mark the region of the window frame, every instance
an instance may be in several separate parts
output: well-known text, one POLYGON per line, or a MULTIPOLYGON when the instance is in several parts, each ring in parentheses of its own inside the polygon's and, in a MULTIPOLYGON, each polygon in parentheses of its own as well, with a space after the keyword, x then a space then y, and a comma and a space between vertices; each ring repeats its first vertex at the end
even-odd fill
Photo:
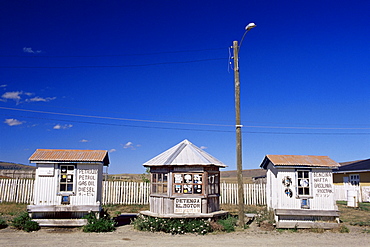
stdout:
POLYGON ((157 194, 166 195, 168 192, 168 181, 169 173, 167 172, 152 172, 151 175, 151 193, 153 194, 157 194))
POLYGON ((312 187, 311 170, 307 169, 298 169, 297 171, 296 169, 297 193, 297 197, 312 197, 312 190, 311 192, 312 187))
POLYGON ((355 186, 359 186, 360 184, 360 174, 349 174, 348 178, 348 182, 352 185, 355 186))
POLYGON ((64 194, 68 193, 69 194, 75 194, 76 186, 76 172, 77 168, 76 164, 70 163, 66 164, 59 164, 59 170, 60 176, 58 180, 58 189, 59 193, 64 194), (66 168, 65 172, 63 172, 63 167, 67 167, 66 168), (64 189, 62 189, 63 184, 64 185, 64 189), (67 177, 71 176, 70 177, 70 178, 67 177), (72 169, 69 168, 74 168, 72 169))
POLYGON ((173 186, 173 194, 180 195, 203 195, 205 194, 204 187, 204 173, 202 172, 174 172, 172 176, 173 186), (191 176, 189 181, 189 178, 185 178, 185 176, 191 176), (188 192, 183 192, 185 191, 186 188, 188 192), (190 193, 189 191, 190 188, 190 193))
POLYGON ((220 173, 218 172, 209 172, 208 175, 207 179, 208 181, 207 189, 208 195, 216 195, 220 194, 220 173))

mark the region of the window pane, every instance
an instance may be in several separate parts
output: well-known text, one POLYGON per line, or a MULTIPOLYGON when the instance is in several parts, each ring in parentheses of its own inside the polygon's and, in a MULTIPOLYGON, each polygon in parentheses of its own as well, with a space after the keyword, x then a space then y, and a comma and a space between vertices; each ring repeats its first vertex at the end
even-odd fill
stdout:
POLYGON ((184 177, 185 183, 192 183, 192 175, 190 174, 185 174, 184 177))
POLYGON ((73 191, 73 184, 67 184, 67 191, 73 191))
POLYGON ((303 193, 303 188, 298 188, 298 194, 302 195, 303 193))
POLYGON ((202 184, 202 175, 200 174, 194 174, 194 183, 200 184, 201 182, 202 184))
POLYGON ((66 191, 66 184, 60 184, 60 191, 66 191))
POLYGON ((60 170, 61 168, 61 173, 66 173, 67 171, 67 167, 65 166, 61 166, 60 170))
POLYGON ((182 174, 174 174, 174 183, 182 183, 183 179, 182 174))
POLYGON ((175 185, 175 193, 182 193, 182 185, 175 185))
POLYGON ((202 185, 201 185, 197 184, 199 185, 194 185, 194 193, 197 194, 201 194, 202 192, 202 185))
POLYGON ((188 194, 192 194, 192 185, 184 185, 183 192, 183 193, 188 194))
POLYGON ((159 193, 163 193, 163 185, 162 184, 158 184, 157 187, 157 192, 159 193))
POLYGON ((309 195, 309 188, 304 188, 304 193, 305 195, 309 195))

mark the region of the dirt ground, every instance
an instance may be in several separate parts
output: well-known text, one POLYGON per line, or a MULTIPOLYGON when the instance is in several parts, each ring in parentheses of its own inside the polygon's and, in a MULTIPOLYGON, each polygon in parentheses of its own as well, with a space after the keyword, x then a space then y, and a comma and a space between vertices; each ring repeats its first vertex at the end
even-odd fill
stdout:
POLYGON ((248 229, 229 233, 212 233, 204 236, 191 234, 181 235, 174 235, 163 233, 159 233, 143 232, 135 230, 131 225, 119 226, 115 232, 107 233, 84 233, 78 228, 43 228, 38 231, 29 233, 17 230, 11 227, 0 230, 0 246, 79 246, 77 247, 87 246, 169 246, 173 247, 178 246, 200 246, 204 247, 213 246, 221 246, 225 247, 238 246, 275 246, 273 247, 286 246, 370 246, 370 233, 365 233, 364 228, 358 227, 349 227, 351 233, 337 233, 330 231, 326 231, 323 233, 282 231, 284 232, 270 231, 264 231, 252 226, 248 229))

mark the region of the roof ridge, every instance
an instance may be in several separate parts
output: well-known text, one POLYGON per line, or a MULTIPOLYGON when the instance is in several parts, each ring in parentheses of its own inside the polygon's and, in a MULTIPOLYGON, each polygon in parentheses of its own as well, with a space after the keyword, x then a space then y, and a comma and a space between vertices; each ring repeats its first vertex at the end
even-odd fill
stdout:
MULTIPOLYGON (((178 146, 173 154, 170 155, 164 163, 165 164, 171 164, 182 151, 186 146, 186 144, 184 144, 184 141, 174 146, 174 147, 178 146)), ((168 151, 171 149, 167 150, 168 151)))
POLYGON ((214 165, 222 167, 227 167, 223 163, 195 145, 186 139, 156 156, 143 164, 145 166, 158 166, 179 165, 214 165))

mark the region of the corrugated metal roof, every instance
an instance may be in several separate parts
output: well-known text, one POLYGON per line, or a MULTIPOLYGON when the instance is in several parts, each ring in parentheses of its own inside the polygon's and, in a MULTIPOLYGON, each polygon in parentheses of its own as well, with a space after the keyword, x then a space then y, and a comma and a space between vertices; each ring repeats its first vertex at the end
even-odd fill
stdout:
POLYGON ((143 166, 162 166, 175 165, 173 166, 180 165, 213 165, 221 167, 227 167, 223 163, 206 152, 193 144, 189 140, 185 140, 148 161, 143 164, 143 166))
POLYGON ((108 151, 104 150, 76 150, 54 149, 37 149, 31 156, 29 159, 30 162, 46 161, 53 162, 103 162, 103 164, 107 166, 109 163, 108 151))
POLYGON ((296 166, 317 167, 326 167, 335 168, 339 166, 339 164, 327 156, 302 155, 266 155, 266 156, 264 160, 261 164, 261 168, 266 168, 270 160, 274 165, 275 166, 296 166))

